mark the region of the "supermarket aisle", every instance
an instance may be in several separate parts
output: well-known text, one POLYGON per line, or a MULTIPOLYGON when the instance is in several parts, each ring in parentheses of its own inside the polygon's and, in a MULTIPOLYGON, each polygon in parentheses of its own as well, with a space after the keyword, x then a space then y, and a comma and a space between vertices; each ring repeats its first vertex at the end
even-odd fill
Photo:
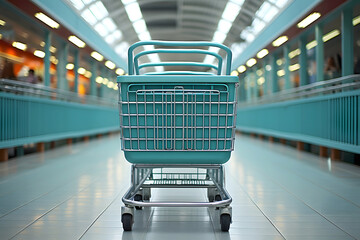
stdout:
MULTIPOLYGON (((357 227, 360 223, 360 167, 329 161, 307 153, 300 153, 288 147, 261 141, 238 134, 234 155, 226 165, 227 175, 227 188, 233 198, 233 222, 228 233, 221 232, 216 209, 198 208, 153 208, 136 211, 134 228, 132 232, 123 233, 120 217, 121 198, 129 185, 130 166, 124 159, 119 149, 120 142, 118 135, 60 148, 40 154, 29 155, 0 164, 0 239, 171 239, 308 239, 360 239, 360 231, 357 227)), ((153 200, 184 199, 205 200, 206 195, 204 190, 175 190, 157 189, 152 192, 153 200)))

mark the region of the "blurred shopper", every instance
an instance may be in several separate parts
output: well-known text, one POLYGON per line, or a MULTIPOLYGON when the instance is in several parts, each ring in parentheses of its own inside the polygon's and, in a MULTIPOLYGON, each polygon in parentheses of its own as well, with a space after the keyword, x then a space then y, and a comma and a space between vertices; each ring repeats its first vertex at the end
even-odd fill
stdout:
POLYGON ((30 83, 35 84, 38 82, 38 78, 35 76, 35 72, 34 69, 30 69, 28 72, 28 75, 26 79, 26 82, 30 83))
POLYGON ((326 79, 331 79, 336 78, 340 76, 339 72, 340 72, 338 67, 336 65, 334 57, 329 57, 326 62, 325 69, 324 68, 326 79))

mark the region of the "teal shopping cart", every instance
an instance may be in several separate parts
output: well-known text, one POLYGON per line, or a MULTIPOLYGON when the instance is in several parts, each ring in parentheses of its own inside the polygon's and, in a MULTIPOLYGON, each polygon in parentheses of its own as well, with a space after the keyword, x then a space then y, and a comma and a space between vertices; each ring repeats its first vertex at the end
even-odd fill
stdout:
POLYGON ((225 180, 223 164, 227 162, 234 147, 236 112, 236 88, 238 81, 237 76, 230 76, 231 62, 231 50, 224 45, 208 42, 181 42, 146 41, 133 44, 128 51, 128 76, 118 76, 120 125, 121 129, 121 147, 124 152, 126 160, 132 164, 131 175, 131 186, 122 199, 125 205, 122 209, 122 223, 125 231, 131 231, 134 220, 134 208, 139 209, 146 207, 214 207, 220 211, 220 223, 222 231, 228 231, 231 223, 231 209, 230 204, 232 200, 225 188, 225 180), (208 202, 151 202, 151 188, 207 188, 208 202), (142 59, 152 55, 163 56, 211 56, 216 64, 210 64, 202 62, 180 61, 140 63, 142 59), (156 68, 165 67, 174 71, 151 72, 141 73, 147 68, 156 68), (221 74, 224 68, 225 75, 221 74))

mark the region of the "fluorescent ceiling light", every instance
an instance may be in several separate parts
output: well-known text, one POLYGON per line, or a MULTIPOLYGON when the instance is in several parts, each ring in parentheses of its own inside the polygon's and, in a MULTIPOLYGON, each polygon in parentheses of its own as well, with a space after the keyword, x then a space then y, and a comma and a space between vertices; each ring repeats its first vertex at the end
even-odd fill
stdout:
POLYGON ((80 10, 84 7, 84 3, 80 0, 70 0, 75 7, 76 8, 79 10, 80 10))
POLYGON ((270 22, 278 12, 279 10, 275 7, 273 6, 269 8, 264 16, 262 16, 263 21, 268 22, 270 22))
POLYGON ((263 73, 262 69, 258 69, 256 72, 256 73, 258 76, 262 76, 263 74, 263 73))
POLYGON ((68 40, 80 48, 84 48, 86 46, 85 42, 84 42, 77 37, 73 35, 72 35, 68 37, 68 40))
POLYGON ((57 50, 55 47, 51 46, 50 45, 50 49, 49 49, 51 53, 55 53, 57 50))
POLYGON ((246 65, 249 67, 251 67, 257 63, 256 59, 252 58, 250 59, 246 62, 246 65))
POLYGON ((45 57, 45 52, 39 50, 35 50, 34 53, 34 55, 38 57, 43 58, 45 57))
POLYGON ((104 18, 109 15, 109 14, 105 7, 101 1, 97 1, 96 3, 92 4, 89 8, 94 15, 98 20, 100 20, 104 18))
POLYGON ((340 31, 336 29, 324 35, 322 39, 323 39, 324 42, 326 42, 335 37, 339 35, 340 35, 340 31))
POLYGON ((291 59, 295 57, 296 56, 300 55, 301 51, 300 49, 296 49, 292 51, 288 54, 289 58, 291 58, 291 59))
POLYGON ((106 18, 102 21, 102 24, 106 27, 109 32, 112 32, 116 30, 116 26, 113 20, 108 17, 106 18))
POLYGON ((235 71, 232 71, 230 75, 233 76, 238 76, 239 75, 238 71, 234 70, 235 71))
POLYGON ((246 67, 243 65, 242 65, 237 68, 238 72, 242 73, 246 71, 246 67))
POLYGON ((90 78, 92 75, 93 74, 89 71, 85 71, 87 72, 84 74, 85 77, 90 78))
POLYGON ((147 27, 145 21, 142 19, 139 20, 133 23, 133 27, 135 31, 138 35, 142 33, 147 31, 147 27))
POLYGON ((118 75, 123 75, 125 72, 123 69, 119 68, 117 68, 115 73, 118 75))
POLYGON ((99 34, 103 37, 107 36, 109 32, 108 31, 106 27, 101 23, 99 23, 95 25, 94 28, 99 34))
POLYGON ((146 32, 144 32, 138 35, 138 38, 143 41, 150 40, 151 40, 151 36, 147 30, 146 32))
POLYGON ((280 46, 288 40, 288 37, 286 36, 280 36, 280 37, 273 41, 272 44, 274 47, 278 47, 280 46))
POLYGON ((92 12, 88 9, 84 10, 81 14, 81 15, 85 21, 86 20, 90 25, 92 25, 96 24, 97 20, 97 19, 92 12))
POLYGON ((105 85, 107 85, 109 81, 107 78, 103 78, 102 84, 103 83, 105 85))
POLYGON ((257 18, 253 20, 251 27, 251 32, 254 34, 258 34, 265 26, 266 25, 265 22, 257 18))
POLYGON ((280 78, 281 77, 285 75, 285 71, 282 69, 278 71, 277 70, 277 74, 280 78))
POLYGON ((353 26, 355 26, 360 23, 360 15, 356 17, 353 19, 353 26))
POLYGON ((116 84, 113 88, 114 90, 118 90, 118 86, 116 84))
POLYGON ((265 78, 264 77, 260 77, 257 81, 257 84, 260 85, 264 84, 265 82, 265 78))
POLYGON ((5 21, 0 19, 0 25, 3 26, 7 23, 5 21))
POLYGON ((232 23, 236 18, 239 13, 241 6, 239 6, 239 5, 229 1, 226 5, 224 11, 222 15, 222 19, 224 19, 232 23))
POLYGON ((297 62, 296 64, 289 66, 289 70, 291 71, 295 71, 301 68, 300 67, 300 66, 297 62))
POLYGON ((282 59, 278 59, 276 62, 278 66, 281 66, 283 64, 283 60, 282 59))
POLYGON ((13 42, 12 45, 14 47, 24 51, 25 50, 27 49, 27 45, 23 43, 19 42, 13 42))
POLYGON ((70 63, 69 62, 66 66, 66 69, 70 70, 74 69, 74 64, 70 63))
POLYGON ((107 85, 108 88, 113 88, 114 84, 112 81, 109 81, 107 85))
POLYGON ((50 56, 50 61, 56 65, 58 62, 58 58, 57 60, 55 56, 50 56))
POLYGON ((317 12, 313 12, 315 13, 312 13, 304 19, 297 24, 297 27, 300 28, 305 28, 309 25, 315 21, 319 18, 320 18, 321 14, 317 12))
POLYGON ((39 19, 39 20, 43 22, 52 28, 56 28, 55 29, 59 28, 60 24, 55 21, 43 13, 41 12, 39 12, 35 14, 35 17, 39 19))
POLYGON ((212 41, 215 42, 219 43, 223 43, 226 38, 227 35, 221 32, 217 31, 214 33, 214 35, 212 41))
POLYGON ((257 53, 257 57, 260 59, 266 56, 269 52, 267 49, 263 49, 257 53))
POLYGON ((96 82, 100 84, 103 82, 103 78, 99 76, 97 77, 96 78, 96 82))
POLYGON ((84 75, 86 73, 86 69, 81 67, 77 69, 79 70, 77 72, 80 74, 84 75))
POLYGON ((105 66, 109 67, 108 68, 112 70, 113 69, 114 69, 116 65, 112 62, 108 60, 108 61, 105 62, 105 66))
POLYGON ((229 31, 232 25, 233 24, 223 19, 220 19, 219 23, 218 24, 217 31, 223 32, 223 33, 227 34, 229 31))
POLYGON ((139 5, 136 1, 129 4, 125 5, 125 9, 129 18, 131 22, 135 22, 143 18, 142 15, 139 5))
POLYGON ((155 69, 157 72, 164 72, 164 67, 162 66, 156 66, 155 69))
POLYGON ((203 62, 207 64, 211 64, 215 61, 215 57, 210 55, 206 55, 203 62))
POLYGON ((317 46, 317 42, 318 41, 314 40, 312 41, 307 44, 306 43, 306 47, 308 50, 313 48, 317 46))
POLYGON ((125 5, 129 4, 136 1, 137 0, 121 0, 121 2, 125 5))
POLYGON ((102 61, 104 58, 101 54, 95 51, 94 50, 91 54, 92 57, 98 61, 102 61))

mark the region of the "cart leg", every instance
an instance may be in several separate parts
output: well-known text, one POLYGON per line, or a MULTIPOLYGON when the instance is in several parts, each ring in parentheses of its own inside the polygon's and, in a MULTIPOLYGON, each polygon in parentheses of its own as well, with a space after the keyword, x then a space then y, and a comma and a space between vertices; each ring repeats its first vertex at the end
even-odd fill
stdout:
POLYGON ((123 226, 124 231, 130 231, 132 230, 132 226, 134 222, 134 208, 125 206, 121 207, 121 219, 123 226))
POLYGON ((151 188, 143 188, 143 200, 150 200, 151 196, 151 188))
POLYGON ((217 188, 211 187, 212 188, 207 188, 207 193, 209 202, 213 202, 215 201, 215 197, 217 193, 217 188))
POLYGON ((230 225, 232 221, 232 210, 231 206, 229 206, 221 208, 220 213, 220 220, 221 230, 225 232, 229 231, 230 225))

